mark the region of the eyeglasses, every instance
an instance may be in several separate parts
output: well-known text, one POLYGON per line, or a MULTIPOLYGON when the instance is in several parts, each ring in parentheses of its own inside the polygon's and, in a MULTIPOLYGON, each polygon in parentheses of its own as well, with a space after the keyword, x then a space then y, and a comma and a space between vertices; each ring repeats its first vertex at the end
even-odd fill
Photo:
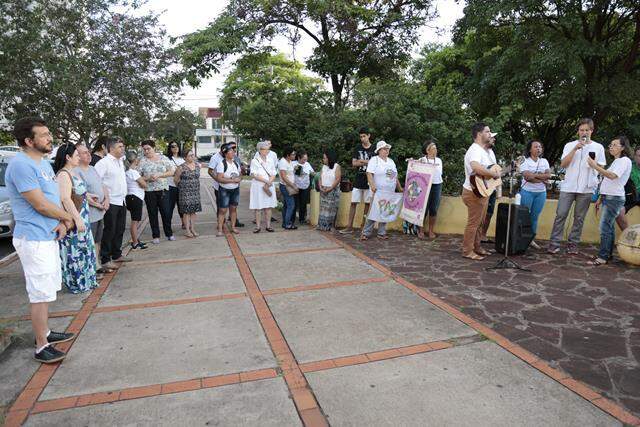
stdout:
POLYGON ((174 144, 169 146, 172 148, 177 148, 178 146, 174 144))

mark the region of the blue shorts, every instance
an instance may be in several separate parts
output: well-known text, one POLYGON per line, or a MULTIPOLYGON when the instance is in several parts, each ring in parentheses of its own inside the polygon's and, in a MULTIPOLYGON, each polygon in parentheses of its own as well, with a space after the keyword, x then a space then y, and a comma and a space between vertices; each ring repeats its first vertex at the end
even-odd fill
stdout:
POLYGON ((218 207, 224 209, 228 208, 230 205, 238 207, 240 195, 240 191, 239 187, 234 189, 227 189, 221 186, 218 191, 219 199, 218 207))

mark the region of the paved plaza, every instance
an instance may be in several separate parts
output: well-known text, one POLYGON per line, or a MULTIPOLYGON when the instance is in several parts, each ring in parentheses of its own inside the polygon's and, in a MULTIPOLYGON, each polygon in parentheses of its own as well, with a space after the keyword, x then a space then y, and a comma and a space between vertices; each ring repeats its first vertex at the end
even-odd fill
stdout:
MULTIPOLYGON (((479 305, 459 310, 470 281, 481 278, 485 290, 510 301, 532 296, 518 287, 513 296, 475 267, 460 267, 447 247, 434 248, 396 233, 389 242, 368 241, 365 247, 353 239, 302 227, 295 231, 282 231, 280 222, 273 224, 277 232, 253 234, 246 190, 243 186, 241 219, 246 225, 238 235, 215 236, 215 220, 207 179, 202 179, 204 212, 199 216, 201 237, 162 243, 134 253, 92 293, 80 296, 61 293, 52 308, 51 327, 79 333, 74 341, 57 346, 69 352, 62 364, 42 366, 34 362, 27 301, 18 261, 0 270, 0 319, 14 329, 14 343, 0 355, 0 405, 4 406, 5 425, 53 426, 110 425, 400 426, 419 425, 518 425, 591 426, 640 425, 640 420, 621 406, 619 396, 598 387, 563 365, 554 364, 502 325, 509 322, 496 323, 492 312, 479 305)), ((540 280, 534 276, 512 275, 508 279, 524 288, 540 280)), ((579 281, 560 266, 555 271, 558 281, 579 281)), ((545 316, 546 304, 530 316, 545 316)), ((609 289, 612 299, 626 299, 609 289)), ((625 346, 638 350, 626 336, 625 346)), ((633 280, 622 273, 615 280, 633 280)), ((148 226, 142 240, 150 240, 148 226)), ((500 278, 510 273, 490 273, 500 278)))

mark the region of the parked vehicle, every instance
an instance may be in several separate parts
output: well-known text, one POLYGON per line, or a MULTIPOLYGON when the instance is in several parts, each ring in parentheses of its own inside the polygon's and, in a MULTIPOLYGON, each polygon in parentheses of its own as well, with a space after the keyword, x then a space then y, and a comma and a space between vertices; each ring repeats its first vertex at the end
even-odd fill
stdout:
POLYGON ((8 191, 6 187, 5 178, 5 174, 8 163, 11 157, 4 156, 0 156, 0 238, 6 238, 12 236, 14 225, 14 221, 10 204, 8 191))
POLYGON ((19 146, 16 146, 6 145, 4 146, 0 146, 0 156, 7 157, 11 157, 16 155, 21 150, 19 146))

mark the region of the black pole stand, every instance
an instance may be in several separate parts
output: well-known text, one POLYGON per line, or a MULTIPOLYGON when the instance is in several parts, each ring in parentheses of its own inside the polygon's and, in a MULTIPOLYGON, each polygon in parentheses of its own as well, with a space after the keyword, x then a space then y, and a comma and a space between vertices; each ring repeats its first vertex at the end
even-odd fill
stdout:
POLYGON ((504 257, 493 266, 485 269, 487 271, 503 269, 512 269, 529 272, 532 271, 522 267, 515 261, 509 257, 510 233, 511 218, 513 194, 513 181, 514 177, 515 163, 512 155, 510 164, 511 168, 509 172, 509 188, 507 225, 504 257))

